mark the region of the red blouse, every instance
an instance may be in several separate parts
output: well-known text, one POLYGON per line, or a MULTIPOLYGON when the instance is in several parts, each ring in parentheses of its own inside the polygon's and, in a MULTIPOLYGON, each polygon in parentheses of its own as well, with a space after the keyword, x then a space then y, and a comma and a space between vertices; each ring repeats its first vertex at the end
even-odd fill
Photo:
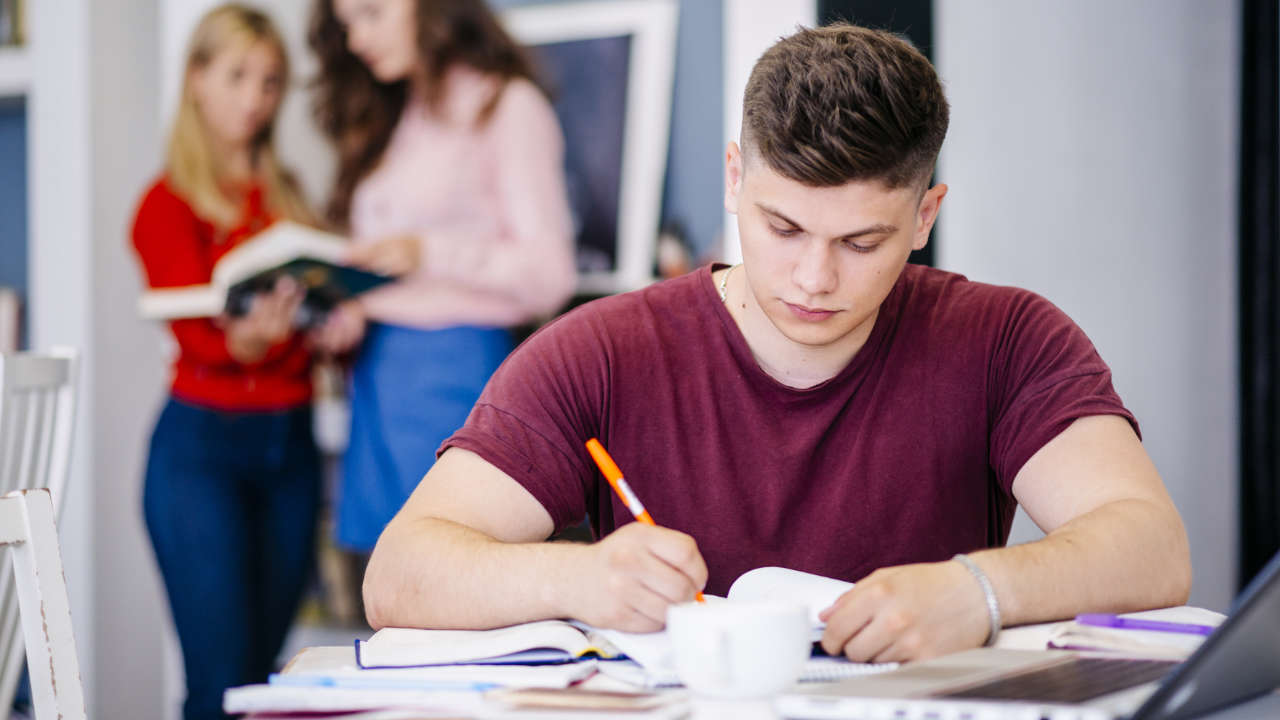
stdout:
MULTIPOLYGON (((261 361, 245 364, 234 359, 228 351, 225 333, 210 317, 174 320, 168 324, 179 348, 173 367, 172 394, 180 400, 225 411, 263 411, 287 409, 308 403, 311 397, 310 356, 299 333, 270 348, 261 361)), ((132 242, 151 288, 199 285, 211 282, 213 264, 233 247, 271 223, 274 219, 263 205, 261 188, 255 186, 246 191, 242 220, 230 231, 221 230, 197 216, 186 200, 178 196, 163 177, 148 189, 141 201, 132 229, 132 242)))

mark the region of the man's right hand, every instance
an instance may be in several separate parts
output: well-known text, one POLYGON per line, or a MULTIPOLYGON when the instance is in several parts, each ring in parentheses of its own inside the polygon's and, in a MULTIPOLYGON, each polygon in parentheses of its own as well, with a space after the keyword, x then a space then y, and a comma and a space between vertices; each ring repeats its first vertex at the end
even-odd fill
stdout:
POLYGON ((570 616, 595 626, 634 632, 660 631, 665 625, 666 610, 672 604, 690 601, 706 585, 708 570, 693 538, 679 531, 632 522, 619 528, 599 542, 583 547, 584 566, 575 568, 575 574, 582 582, 576 583, 566 601, 570 616))

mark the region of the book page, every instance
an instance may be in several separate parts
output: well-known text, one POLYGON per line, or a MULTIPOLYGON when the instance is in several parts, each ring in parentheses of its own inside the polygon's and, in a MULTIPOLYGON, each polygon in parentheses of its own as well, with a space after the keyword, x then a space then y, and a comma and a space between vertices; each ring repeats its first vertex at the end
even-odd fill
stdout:
POLYGON ((142 293, 138 302, 138 311, 144 319, 174 319, 215 316, 222 311, 225 300, 225 292, 209 285, 151 289, 142 293))
POLYGON ((289 221, 278 221, 223 256, 214 264, 212 284, 225 290, 238 281, 265 270, 301 257, 309 257, 340 265, 350 244, 340 236, 325 232, 289 221))
POLYGON ((831 605, 845 592, 853 587, 853 583, 780 567, 761 567, 742 574, 731 586, 727 596, 732 600, 765 600, 798 603, 808 607, 811 622, 816 629, 826 626, 818 618, 819 613, 831 605))

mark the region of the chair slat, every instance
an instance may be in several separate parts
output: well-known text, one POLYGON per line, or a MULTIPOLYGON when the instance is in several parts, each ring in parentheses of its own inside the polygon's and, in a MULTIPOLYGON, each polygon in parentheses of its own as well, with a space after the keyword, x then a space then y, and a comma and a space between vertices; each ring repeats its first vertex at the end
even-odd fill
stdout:
POLYGON ((17 480, 17 487, 12 489, 36 487, 39 480, 35 472, 38 460, 37 456, 43 439, 41 433, 42 417, 38 391, 27 390, 23 394, 22 415, 20 419, 23 438, 20 463, 17 480))
POLYGON ((35 400, 38 410, 36 414, 39 416, 34 462, 32 470, 32 486, 38 486, 49 487, 49 472, 51 460, 51 452, 54 442, 55 418, 57 395, 55 389, 41 391, 35 400))
POLYGON ((0 387, 0 489, 7 489, 7 485, 17 477, 17 451, 19 439, 16 430, 15 409, 16 397, 6 397, 17 393, 4 392, 0 387))
POLYGON ((18 390, 10 396, 12 406, 10 415, 12 422, 10 429, 13 436, 10 476, 5 479, 2 486, 5 493, 20 488, 28 481, 28 465, 30 456, 33 451, 31 439, 34 431, 30 423, 30 393, 24 390, 18 390))

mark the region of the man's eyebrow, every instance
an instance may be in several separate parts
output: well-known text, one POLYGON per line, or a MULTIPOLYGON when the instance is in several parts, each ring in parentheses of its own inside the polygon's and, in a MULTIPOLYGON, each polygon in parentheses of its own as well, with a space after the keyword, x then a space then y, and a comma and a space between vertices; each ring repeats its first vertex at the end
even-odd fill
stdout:
MULTIPOLYGON (((841 235, 839 239, 844 240, 870 235, 889 234, 897 233, 898 227, 882 223, 878 223, 841 235)), ((756 202, 757 207, 763 212, 793 227, 803 230, 803 226, 789 218, 783 213, 760 202, 756 202)))

